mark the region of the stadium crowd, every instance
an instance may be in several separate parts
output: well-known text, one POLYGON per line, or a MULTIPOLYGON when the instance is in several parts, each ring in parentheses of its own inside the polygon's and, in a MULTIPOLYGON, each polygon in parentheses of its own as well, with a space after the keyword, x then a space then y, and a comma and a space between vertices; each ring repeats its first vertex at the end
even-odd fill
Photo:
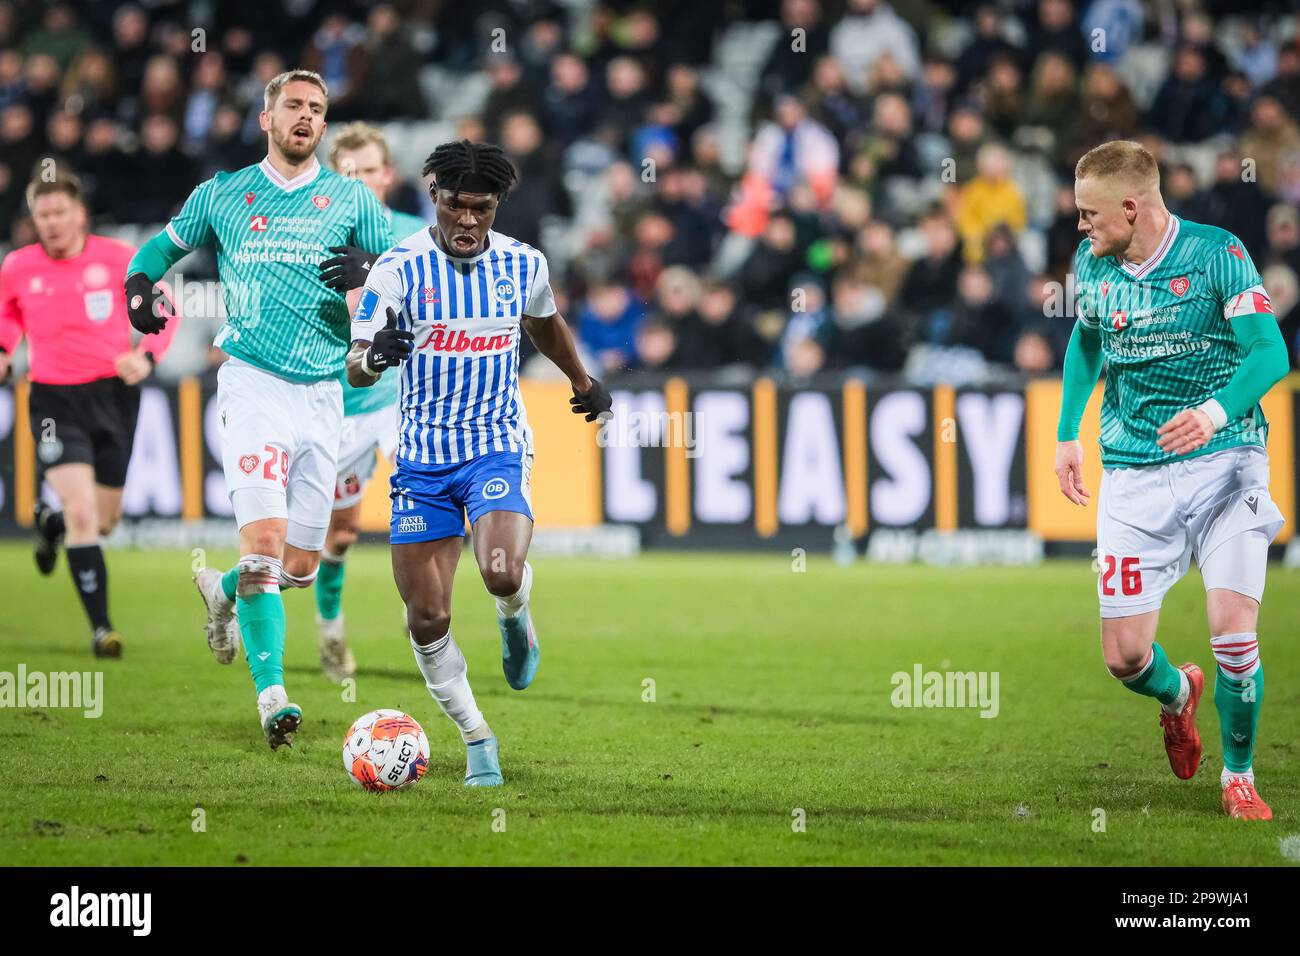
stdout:
MULTIPOLYGON (((386 125, 398 155, 406 132, 426 122, 451 135, 500 142, 520 170, 520 185, 501 209, 495 228, 541 248, 552 258, 556 296, 597 367, 610 377, 630 370, 763 369, 801 377, 844 367, 931 381, 979 382, 997 374, 1049 374, 1059 367, 1071 326, 1068 273, 1077 242, 1072 165, 1086 149, 1111 138, 1138 138, 1160 158, 1171 210, 1231 230, 1245 242, 1266 280, 1295 366, 1300 363, 1300 41, 1296 14, 1241 14, 1241 4, 1127 0, 1019 0, 965 4, 868 0, 657 0, 653 3, 528 0, 270 3, 254 0, 71 4, 0 0, 0 234, 9 249, 34 240, 22 193, 35 168, 50 156, 82 176, 98 231, 158 225, 203 178, 257 161, 266 151, 257 120, 264 83, 287 66, 317 69, 331 86, 330 122, 360 119, 386 125), (418 80, 432 71, 455 80, 436 86, 418 80)), ((428 198, 416 174, 425 151, 409 160, 389 205, 428 217, 428 198)))

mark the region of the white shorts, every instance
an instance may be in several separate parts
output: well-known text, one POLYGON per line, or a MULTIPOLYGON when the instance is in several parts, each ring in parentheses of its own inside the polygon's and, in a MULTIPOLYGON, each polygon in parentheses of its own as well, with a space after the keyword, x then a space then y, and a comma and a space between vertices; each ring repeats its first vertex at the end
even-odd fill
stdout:
POLYGON ((1166 592, 1185 574, 1194 558, 1200 568, 1206 589, 1227 588, 1259 600, 1263 595, 1268 546, 1285 522, 1268 492, 1269 470, 1267 454, 1256 446, 1242 446, 1157 466, 1106 469, 1099 493, 1098 532, 1098 590, 1102 617, 1126 617, 1159 609, 1166 592))
POLYGON ((375 469, 377 460, 376 450, 391 459, 398 444, 398 409, 392 406, 343 418, 338 459, 339 463, 333 508, 337 510, 346 509, 360 502, 365 488, 375 469))
POLYGON ((221 413, 223 471, 239 528, 253 521, 269 518, 288 519, 286 543, 307 551, 322 551, 331 515, 342 414, 342 388, 338 379, 306 384, 291 383, 232 357, 218 369, 218 405, 221 413))

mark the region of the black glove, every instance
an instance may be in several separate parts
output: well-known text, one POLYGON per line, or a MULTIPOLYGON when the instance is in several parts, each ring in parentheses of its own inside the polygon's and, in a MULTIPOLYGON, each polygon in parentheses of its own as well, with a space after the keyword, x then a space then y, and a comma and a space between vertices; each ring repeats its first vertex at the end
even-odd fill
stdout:
POLYGON ((570 398, 571 411, 575 414, 585 414, 585 421, 591 422, 612 413, 612 397, 603 384, 592 377, 590 389, 584 393, 579 393, 574 388, 574 397, 570 398))
POLYGON ((328 249, 337 255, 320 263, 321 278, 325 285, 341 293, 364 286, 369 274, 369 270, 378 257, 357 247, 335 246, 328 249))
POLYGON ((141 271, 128 276, 124 283, 129 321, 135 330, 146 335, 160 332, 166 327, 167 317, 161 314, 157 307, 157 301, 161 296, 154 288, 154 283, 141 271))
POLYGON ((389 368, 395 367, 410 356, 412 352, 414 335, 412 331, 397 329, 397 315, 391 307, 387 309, 388 322, 384 329, 377 332, 365 354, 364 365, 369 372, 377 374, 389 368))

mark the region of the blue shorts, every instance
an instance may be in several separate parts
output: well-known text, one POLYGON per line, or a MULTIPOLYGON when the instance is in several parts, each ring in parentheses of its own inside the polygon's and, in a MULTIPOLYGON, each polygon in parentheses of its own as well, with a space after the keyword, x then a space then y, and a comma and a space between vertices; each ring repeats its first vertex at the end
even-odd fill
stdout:
POLYGON ((398 456, 396 468, 390 480, 392 505, 390 540, 392 544, 430 541, 466 534, 465 512, 471 525, 483 514, 490 511, 506 511, 520 513, 532 519, 530 492, 532 456, 525 452, 491 452, 457 464, 425 465, 412 463, 398 456))

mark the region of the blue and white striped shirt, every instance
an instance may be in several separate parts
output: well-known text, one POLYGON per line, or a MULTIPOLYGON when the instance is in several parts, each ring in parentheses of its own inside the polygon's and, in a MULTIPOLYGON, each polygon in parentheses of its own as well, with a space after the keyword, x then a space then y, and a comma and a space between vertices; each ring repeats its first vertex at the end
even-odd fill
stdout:
POLYGON ((546 259, 539 250, 491 230, 484 253, 469 259, 450 256, 438 246, 430 228, 408 236, 378 259, 372 268, 352 321, 351 340, 369 341, 386 324, 388 307, 398 315, 398 327, 414 331, 414 352, 402 365, 398 457, 414 464, 455 464, 495 451, 532 453, 532 439, 518 386, 518 347, 522 316, 545 318, 556 312, 546 259))

